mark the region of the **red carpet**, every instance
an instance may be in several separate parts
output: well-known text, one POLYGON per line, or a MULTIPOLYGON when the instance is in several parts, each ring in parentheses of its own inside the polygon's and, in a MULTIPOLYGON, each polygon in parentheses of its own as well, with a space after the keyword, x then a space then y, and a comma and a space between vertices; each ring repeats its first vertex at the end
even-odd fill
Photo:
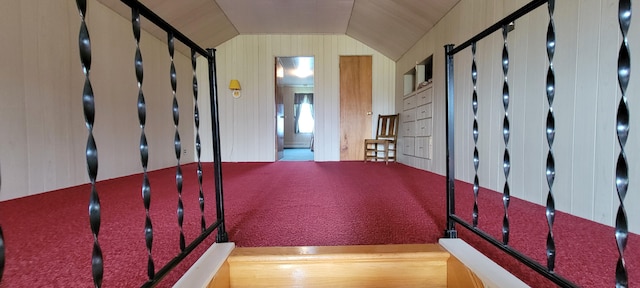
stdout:
POLYGON ((225 165, 225 177, 231 174, 226 183, 226 213, 229 225, 229 237, 239 246, 271 246, 373 244, 412 243, 436 242, 445 225, 435 222, 434 215, 442 212, 440 207, 424 205, 429 201, 429 195, 421 195, 418 191, 431 189, 433 179, 423 178, 429 175, 403 165, 377 165, 380 163, 341 162, 313 163, 278 162, 274 164, 242 164, 238 166, 225 165), (236 173, 236 169, 249 169, 248 173, 236 173))
MULTIPOLYGON (((432 243, 442 236, 445 222, 444 193, 444 177, 398 164, 350 162, 277 162, 273 163, 224 163, 223 170, 227 229, 230 240, 241 246, 340 245, 356 244, 432 243)), ((92 238, 87 218, 88 186, 84 185, 0 203, 0 218, 5 238, 7 260, 1 287, 92 287, 90 264, 92 238)), ((146 251, 143 238, 144 212, 140 191, 141 175, 135 175, 101 182, 98 186, 103 212, 99 238, 105 258, 105 273, 103 287, 137 287, 146 280, 146 251)), ((559 212, 556 219, 557 272, 585 287, 612 287, 616 257, 613 229, 559 212)), ((154 232, 153 252, 156 268, 160 267, 178 252, 177 199, 174 181, 174 168, 151 172, 152 199, 151 210, 154 232)), ((540 261, 544 261, 546 226, 543 207, 512 198, 510 207, 511 231, 511 245, 540 261)), ((551 283, 471 233, 459 228, 461 237, 533 287, 554 287, 551 283)), ((195 165, 191 164, 183 167, 185 178, 183 197, 185 208, 185 231, 188 243, 199 233, 199 216, 195 165)), ((480 205, 480 228, 496 236, 500 235, 502 216, 501 194, 481 190, 480 205)), ((638 235, 630 235, 626 256, 631 286, 640 278, 638 235)), ((216 220, 211 165, 207 165, 204 172, 208 177, 205 184, 207 225, 216 220)), ((170 287, 205 249, 204 244, 164 279, 159 287, 170 287)), ((457 207, 460 215, 471 215, 471 199, 457 198, 457 207)), ((471 196, 471 185, 459 183, 456 191, 471 196)), ((212 243, 213 235, 205 243, 212 243)))

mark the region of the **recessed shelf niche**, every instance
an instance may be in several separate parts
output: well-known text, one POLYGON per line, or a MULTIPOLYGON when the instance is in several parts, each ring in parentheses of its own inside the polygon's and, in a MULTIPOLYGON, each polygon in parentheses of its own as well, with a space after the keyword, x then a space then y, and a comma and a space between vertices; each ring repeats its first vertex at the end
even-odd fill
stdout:
POLYGON ((422 61, 416 63, 416 66, 404 74, 404 87, 403 94, 406 95, 418 89, 421 85, 425 85, 432 80, 433 72, 433 54, 422 61))

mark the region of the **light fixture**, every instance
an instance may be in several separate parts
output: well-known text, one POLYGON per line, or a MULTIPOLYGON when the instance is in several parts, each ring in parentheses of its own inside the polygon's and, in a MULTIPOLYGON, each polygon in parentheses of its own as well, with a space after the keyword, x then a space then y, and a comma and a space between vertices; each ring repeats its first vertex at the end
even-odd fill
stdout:
POLYGON ((311 57, 298 57, 297 64, 296 68, 292 71, 293 75, 299 78, 305 78, 310 76, 313 75, 313 58, 311 57))
POLYGON ((229 89, 233 91, 233 94, 232 94, 234 98, 238 98, 240 97, 240 93, 241 87, 239 81, 235 79, 231 80, 229 85, 229 89))

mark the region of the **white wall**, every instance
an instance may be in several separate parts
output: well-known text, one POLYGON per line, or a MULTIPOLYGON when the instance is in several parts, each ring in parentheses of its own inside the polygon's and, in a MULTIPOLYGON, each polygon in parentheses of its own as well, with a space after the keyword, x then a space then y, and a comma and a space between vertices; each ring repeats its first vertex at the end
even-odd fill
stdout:
MULTIPOLYGON (((273 161, 275 152, 274 125, 274 56, 316 56, 316 160, 336 162, 339 158, 339 89, 338 60, 340 55, 373 55, 373 115, 392 112, 401 106, 402 74, 433 53, 435 99, 434 120, 434 160, 429 163, 412 163, 444 175, 444 44, 461 42, 527 2, 523 0, 463 0, 396 63, 348 36, 324 35, 242 35, 222 44, 217 50, 223 161, 273 161), (233 100, 227 87, 230 79, 240 79, 243 97, 233 100)), ((0 34, 9 41, 0 41, 0 144, 1 200, 20 197, 87 182, 84 155, 86 137, 81 100, 82 75, 78 58, 77 39, 79 20, 74 1, 68 0, 63 4, 46 1, 5 1, 0 12, 0 34)), ((617 22, 617 2, 613 0, 556 2, 557 50, 555 60, 558 96, 554 104, 557 134, 554 146, 557 173, 554 188, 557 209, 612 226, 618 204, 614 186, 614 167, 619 149, 615 137, 615 113, 619 96, 615 71, 620 39, 617 22)), ((94 56, 91 76, 96 96, 96 135, 100 160, 99 180, 141 172, 138 149, 139 131, 135 106, 136 88, 133 66, 134 45, 129 22, 95 1, 90 1, 88 18, 94 56)), ((541 8, 516 23, 516 30, 509 35, 512 132, 510 147, 513 162, 510 183, 513 196, 543 204, 547 191, 543 173, 546 154, 543 125, 547 107, 544 92, 546 9, 541 8)), ((500 132, 503 113, 499 98, 502 74, 499 64, 501 38, 497 35, 477 47, 481 85, 477 88, 482 98, 492 97, 480 103, 480 182, 482 186, 501 191, 504 181, 500 165, 504 148, 500 132)), ((143 32, 142 48, 145 65, 144 89, 148 107, 147 134, 151 148, 150 170, 173 165, 173 125, 170 112, 170 90, 168 80, 168 59, 165 43, 143 32)), ((470 58, 468 50, 456 58, 456 141, 456 176, 469 183, 473 177, 469 70, 470 58)), ((639 73, 633 72, 640 64, 635 47, 640 47, 640 25, 634 20, 629 36, 632 53, 632 77, 628 91, 631 114, 631 132, 627 147, 631 182, 626 204, 640 203, 638 188, 640 161, 638 123, 636 115, 640 105, 633 96, 638 94, 639 73)), ((183 163, 193 159, 193 135, 190 66, 187 56, 176 54, 181 112, 180 131, 184 147, 188 148, 183 163)), ((207 124, 208 91, 206 61, 199 58, 199 69, 204 161, 211 161, 209 128, 207 124)), ((640 232, 640 209, 627 209, 632 231, 640 232)), ((640 15, 636 4, 633 15, 640 15)))
MULTIPOLYGON (((395 111, 395 102, 394 98, 395 84, 393 77, 395 70, 395 62, 358 41, 343 35, 240 35, 224 43, 217 48, 218 88, 220 109, 222 161, 275 161, 275 114, 274 97, 275 89, 274 62, 276 56, 315 56, 314 104, 316 120, 315 149, 315 160, 320 161, 338 161, 340 156, 339 121, 339 55, 373 55, 373 88, 372 93, 373 115, 395 111), (232 98, 228 86, 230 79, 238 79, 242 87, 242 97, 236 99, 232 98)), ((210 154, 204 153, 202 159, 212 159, 210 154)))
MULTIPOLYGON (((556 98, 553 104, 556 122, 556 136, 553 148, 556 165, 556 179, 553 187, 557 209, 608 225, 613 225, 618 204, 614 180, 615 163, 619 150, 615 134, 615 115, 620 95, 616 77, 617 55, 621 39, 617 22, 617 0, 592 1, 556 1, 555 17, 557 45, 554 61, 556 76, 556 98)), ((511 138, 509 146, 512 166, 509 181, 512 195, 544 206, 548 190, 544 174, 548 149, 543 131, 548 107, 544 87, 547 64, 545 46, 545 39, 548 17, 545 5, 516 22, 516 30, 509 34, 508 44, 510 59, 509 80, 511 99, 510 108, 511 138)), ((444 44, 459 44, 528 2, 507 0, 462 0, 454 9, 397 62, 396 82, 401 83, 403 74, 419 61, 434 54, 435 119, 434 128, 434 160, 430 163, 407 163, 441 174, 445 174, 445 114, 444 44)), ((479 119, 480 185, 501 192, 505 181, 501 166, 504 150, 501 131, 504 113, 501 98, 503 76, 500 61, 502 45, 502 34, 494 34, 488 40, 478 43, 476 59, 479 71, 479 119)), ((456 178, 471 183, 475 173, 472 164, 473 143, 471 129, 473 118, 471 107, 472 84, 470 79, 471 55, 470 48, 455 57, 456 132, 456 178)), ((630 190, 625 201, 631 230, 640 233, 640 210, 629 208, 640 202, 640 151, 633 148, 640 145, 639 123, 636 116, 640 110, 640 102, 630 96, 631 131, 626 150, 630 166, 630 190)), ((640 73, 632 73, 640 64, 640 57, 633 57, 640 46, 640 24, 634 20, 630 33, 632 76, 627 95, 637 95, 640 73)), ((396 85, 396 107, 401 107, 402 85, 396 85)), ((634 15, 640 15, 639 7, 634 6, 634 15)))
MULTIPOLYGON (((79 61, 78 38, 80 18, 74 1, 3 1, 0 17, 0 33, 4 40, 0 42, 0 137, 0 166, 2 181, 0 200, 16 198, 88 182, 84 152, 87 136, 82 107, 82 86, 84 79, 79 61)), ((87 18, 92 45, 92 57, 91 78, 95 95, 96 109, 94 134, 97 142, 99 159, 98 180, 112 178, 142 172, 138 148, 140 135, 136 106, 137 92, 133 63, 135 45, 130 22, 95 1, 89 1, 87 18)), ((147 105, 147 134, 150 152, 149 170, 167 167, 176 164, 173 148, 174 129, 171 111, 172 100, 169 79, 169 58, 165 43, 143 32, 141 44, 145 70, 143 87, 147 105)), ((180 133, 183 147, 188 149, 183 157, 183 163, 193 160, 193 104, 191 92, 191 60, 177 52, 175 58, 178 74, 178 94, 181 111, 180 133)))

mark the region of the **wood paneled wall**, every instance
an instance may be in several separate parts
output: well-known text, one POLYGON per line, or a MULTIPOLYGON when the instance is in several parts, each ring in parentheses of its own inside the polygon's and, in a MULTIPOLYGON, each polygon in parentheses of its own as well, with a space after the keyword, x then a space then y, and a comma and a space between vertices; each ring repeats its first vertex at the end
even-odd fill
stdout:
MULTIPOLYGON (((373 114, 396 112, 401 106, 403 74, 429 55, 434 54, 434 159, 416 163, 404 160, 409 164, 444 175, 444 43, 459 43, 528 2, 524 0, 463 0, 396 63, 367 46, 347 36, 329 35, 242 35, 220 45, 217 50, 223 161, 273 161, 275 153, 274 124, 274 56, 315 56, 316 160, 336 162, 339 158, 339 113, 338 60, 340 55, 373 55, 373 114), (243 87, 241 99, 233 99, 227 86, 230 79, 239 79, 243 87)), ((0 170, 2 177, 0 201, 87 182, 84 153, 86 138, 80 93, 82 81, 77 49, 78 17, 74 1, 68 0, 62 5, 45 1, 4 1, 0 16, 0 33, 7 41, 0 41, 0 135, 0 170)), ((620 38, 616 16, 618 3, 614 0, 564 1, 556 3, 557 50, 555 60, 558 95, 554 104, 557 134, 554 146, 557 173, 554 187, 557 209, 609 225, 613 224, 618 203, 614 187, 615 160, 619 150, 615 136, 615 113, 619 96, 615 71, 620 38)), ((100 161, 99 180, 141 172, 138 149, 139 129, 135 109, 136 87, 132 64, 134 47, 129 22, 95 1, 90 1, 88 18, 94 56, 91 75, 96 95, 96 132, 100 161)), ((547 18, 545 9, 541 8, 516 23, 516 30, 509 35, 512 132, 510 146, 512 157, 510 184, 514 196, 542 204, 547 192, 544 170, 546 154, 543 120, 547 109, 543 85, 546 62, 544 39, 547 18)), ((481 186, 501 191, 504 181, 501 165, 503 149, 501 135, 502 109, 499 97, 502 78, 499 62, 501 37, 495 34, 490 41, 479 43, 477 58, 480 76, 480 134, 481 164, 479 174, 481 186)), ((143 33, 142 47, 145 64, 145 92, 148 108, 147 132, 151 148, 150 170, 175 165, 172 151, 173 127, 170 111, 170 90, 168 80, 168 58, 164 42, 143 33)), ((469 182, 473 179, 471 125, 470 54, 467 50, 456 58, 456 130, 456 174, 459 179, 469 182)), ((185 162, 193 158, 193 130, 189 59, 177 53, 179 101, 182 109, 180 131, 187 154, 182 156, 185 162)), ((631 182, 626 204, 640 203, 640 193, 636 193, 640 175, 640 153, 631 148, 640 145, 640 133, 635 132, 640 102, 631 97, 631 134, 627 145, 631 182)), ((630 33, 632 68, 629 95, 638 95, 638 76, 633 67, 640 67, 640 57, 632 57, 640 44, 640 25, 633 21, 630 33)), ((208 106, 206 61, 199 59, 200 105, 208 106)), ((209 127, 203 124, 203 161, 211 160, 209 127)), ((631 231, 640 232, 640 209, 628 209, 631 231)), ((635 16, 640 14, 640 6, 633 6, 635 16)))
MULTIPOLYGON (((275 87, 274 62, 276 56, 315 56, 314 106, 316 119, 315 148, 315 160, 320 161, 339 161, 339 120, 339 55, 373 55, 373 115, 395 111, 394 93, 395 89, 394 75, 395 71, 395 62, 356 40, 344 35, 240 35, 217 47, 218 87, 220 110, 222 161, 275 161, 275 116, 274 99, 275 87), (228 85, 230 79, 238 79, 242 87, 242 96, 237 99, 232 98, 228 85)), ((208 152, 204 152, 203 157, 212 157, 208 152)))
MULTIPOLYGON (((78 43, 79 17, 75 1, 3 1, 0 13, 0 34, 5 40, 0 42, 0 142, 0 164, 2 180, 0 200, 16 198, 88 182, 84 152, 87 136, 82 107, 82 87, 84 79, 79 61, 78 43)), ((92 45, 92 57, 91 78, 95 95, 96 111, 94 132, 98 147, 99 163, 98 180, 107 179, 142 172, 138 147, 140 134, 137 113, 137 89, 133 64, 135 44, 129 21, 95 1, 89 1, 87 18, 92 45)), ((149 169, 153 170, 176 164, 173 146, 174 129, 171 111, 172 100, 169 78, 169 58, 165 40, 158 40, 143 31, 141 45, 144 64, 144 89, 147 107, 147 134, 150 152, 149 169)), ((193 158, 193 103, 191 91, 191 66, 189 58, 177 53, 175 57, 178 78, 178 94, 181 111, 180 130, 183 148, 187 150, 182 162, 191 162, 193 158)))
MULTIPOLYGON (((617 21, 617 0, 591 1, 556 1, 555 21, 557 45, 554 63, 556 74, 556 98, 553 105, 556 121, 556 135, 553 147, 556 164, 556 177, 553 189, 558 210, 612 226, 619 202, 615 191, 614 172, 619 149, 615 135, 615 115, 620 95, 616 79, 617 55, 621 39, 617 21)), ((548 189, 545 177, 547 146, 544 127, 548 107, 544 87, 547 63, 545 41, 548 17, 546 7, 541 7, 528 16, 517 21, 514 32, 509 33, 508 43, 510 59, 509 79, 511 98, 509 111, 511 119, 511 173, 509 179, 512 195, 544 206, 548 189)), ((402 83, 402 75, 427 56, 434 54, 434 159, 416 163, 400 158, 402 162, 441 174, 445 174, 445 113, 444 44, 459 44, 528 2, 523 0, 463 0, 407 53, 397 62, 396 83, 402 83)), ((502 44, 502 34, 494 34, 487 40, 478 43, 476 59, 479 76, 478 92, 480 101, 478 116, 480 123, 479 133, 480 167, 480 185, 501 192, 505 181, 502 169, 504 145, 502 138, 502 121, 504 114, 501 99, 503 74, 500 64, 502 44)), ((456 178, 471 183, 474 177, 471 102, 472 86, 470 78, 471 53, 469 48, 455 57, 456 130, 456 178)), ((637 149, 627 148, 627 155, 630 166, 630 189, 625 202, 632 232, 640 233, 640 209, 632 208, 640 202, 640 153, 637 149)), ((637 147, 640 143, 640 122, 635 115, 640 115, 640 101, 630 100, 631 120, 631 133, 626 147, 637 147)), ((640 67, 640 57, 633 57, 640 49, 640 37, 630 36, 632 67, 640 67)), ((639 90, 640 73, 632 73, 628 95, 637 95, 639 90)), ((401 107, 402 85, 396 85, 396 107, 401 107)), ((634 21, 628 35, 640 35, 640 25, 634 21)), ((640 7, 633 6, 633 14, 640 14, 640 7)))

